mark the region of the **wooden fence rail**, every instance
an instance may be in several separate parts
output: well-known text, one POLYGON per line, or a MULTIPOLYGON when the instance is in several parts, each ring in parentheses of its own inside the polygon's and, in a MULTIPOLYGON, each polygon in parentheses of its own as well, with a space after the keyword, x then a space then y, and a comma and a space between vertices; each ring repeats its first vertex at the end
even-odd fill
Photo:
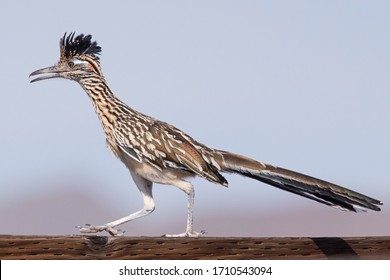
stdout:
POLYGON ((278 237, 263 238, 259 237, 222 237, 180 238, 148 237, 116 237, 94 236, 28 236, 0 235, 0 259, 128 259, 267 259, 275 260, 280 259, 390 259, 390 237, 334 237, 314 238, 300 237, 302 238, 278 237))

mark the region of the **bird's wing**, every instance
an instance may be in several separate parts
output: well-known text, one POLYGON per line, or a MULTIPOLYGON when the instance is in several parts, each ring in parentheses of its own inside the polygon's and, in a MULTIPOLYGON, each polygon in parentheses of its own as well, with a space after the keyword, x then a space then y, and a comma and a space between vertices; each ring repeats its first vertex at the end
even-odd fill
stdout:
POLYGON ((120 149, 132 158, 140 162, 146 160, 158 168, 169 168, 185 170, 191 173, 194 173, 211 181, 217 183, 227 186, 227 181, 218 171, 214 166, 205 161, 202 151, 203 146, 184 133, 180 130, 166 123, 151 119, 137 120, 137 123, 130 119, 118 120, 114 135, 120 149))

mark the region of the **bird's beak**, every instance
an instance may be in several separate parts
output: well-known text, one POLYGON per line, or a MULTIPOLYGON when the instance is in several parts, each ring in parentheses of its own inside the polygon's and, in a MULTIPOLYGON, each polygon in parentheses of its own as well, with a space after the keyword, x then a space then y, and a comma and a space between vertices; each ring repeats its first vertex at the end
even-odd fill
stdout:
POLYGON ((42 80, 54 78, 62 77, 64 72, 64 70, 60 70, 57 66, 50 66, 52 67, 48 67, 41 69, 37 70, 31 73, 29 76, 30 77, 43 74, 43 76, 41 76, 31 80, 30 83, 31 83, 42 80), (46 74, 48 74, 49 75, 44 75, 46 74))

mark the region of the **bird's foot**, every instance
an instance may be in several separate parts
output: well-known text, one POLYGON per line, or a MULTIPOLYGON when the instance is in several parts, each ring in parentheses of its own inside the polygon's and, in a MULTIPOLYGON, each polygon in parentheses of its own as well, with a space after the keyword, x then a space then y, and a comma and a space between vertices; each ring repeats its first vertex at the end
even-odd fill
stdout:
POLYGON ((96 233, 104 231, 108 232, 111 236, 122 236, 124 233, 124 231, 115 229, 113 227, 106 225, 98 226, 94 226, 87 224, 86 223, 86 227, 77 226, 76 228, 78 228, 81 233, 96 233))
POLYGON ((200 237, 202 236, 207 232, 203 230, 201 232, 189 231, 183 232, 185 233, 177 234, 165 234, 164 237, 190 237, 192 238, 196 237, 200 237))

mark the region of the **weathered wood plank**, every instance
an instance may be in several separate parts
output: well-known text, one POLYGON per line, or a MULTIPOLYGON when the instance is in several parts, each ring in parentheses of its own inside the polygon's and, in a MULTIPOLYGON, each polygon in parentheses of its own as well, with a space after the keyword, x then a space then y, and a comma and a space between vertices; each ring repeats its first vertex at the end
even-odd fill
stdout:
POLYGON ((138 237, 73 236, 24 236, 0 235, 0 259, 140 259, 275 259, 390 259, 390 237, 345 237, 303 238, 281 237, 270 238, 254 237, 213 237, 191 238, 138 237))

